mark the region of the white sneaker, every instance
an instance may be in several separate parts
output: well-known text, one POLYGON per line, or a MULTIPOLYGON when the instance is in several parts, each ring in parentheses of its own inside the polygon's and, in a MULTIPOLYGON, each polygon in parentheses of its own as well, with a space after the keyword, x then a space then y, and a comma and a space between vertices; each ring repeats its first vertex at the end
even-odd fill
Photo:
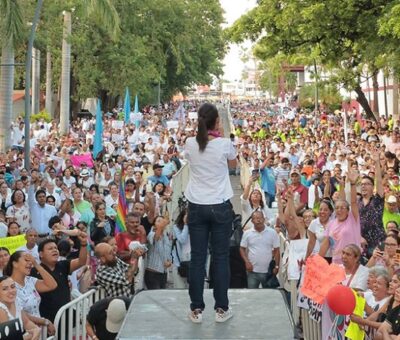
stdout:
POLYGON ((189 319, 194 323, 202 323, 202 310, 200 309, 196 309, 194 310, 189 312, 189 319))
POLYGON ((216 311, 216 317, 215 321, 221 323, 226 321, 230 319, 233 315, 232 309, 230 307, 229 309, 225 311, 221 308, 217 308, 216 311))

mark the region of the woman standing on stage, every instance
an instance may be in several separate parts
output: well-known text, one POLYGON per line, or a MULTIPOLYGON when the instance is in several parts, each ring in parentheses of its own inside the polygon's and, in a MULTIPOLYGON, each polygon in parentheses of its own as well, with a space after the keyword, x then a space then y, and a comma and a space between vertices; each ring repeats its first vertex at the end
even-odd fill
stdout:
POLYGON ((189 202, 188 211, 188 221, 191 249, 191 259, 189 279, 189 293, 191 301, 189 317, 193 323, 202 323, 202 313, 205 307, 203 296, 207 251, 209 239, 211 244, 214 290, 216 322, 223 322, 232 317, 232 312, 229 308, 228 291, 230 278, 229 267, 229 244, 232 227, 233 212, 230 200, 233 196, 233 192, 230 182, 228 168, 236 167, 236 152, 230 139, 222 137, 223 135, 217 108, 213 104, 205 103, 200 108, 198 112, 198 127, 197 136, 186 139, 185 156, 190 166, 190 178, 185 192, 185 196, 189 202))

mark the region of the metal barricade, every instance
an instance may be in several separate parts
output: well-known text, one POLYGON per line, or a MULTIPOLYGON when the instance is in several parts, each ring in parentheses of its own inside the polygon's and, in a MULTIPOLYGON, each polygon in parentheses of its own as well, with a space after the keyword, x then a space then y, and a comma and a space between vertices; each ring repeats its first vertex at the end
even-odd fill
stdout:
POLYGON ((303 329, 303 335, 305 340, 321 340, 322 338, 321 323, 313 320, 310 317, 307 310, 306 310, 302 308, 301 307, 300 312, 303 329))
POLYGON ((62 307, 57 313, 54 321, 54 325, 56 330, 56 334, 46 339, 50 340, 63 340, 82 339, 86 339, 86 320, 90 307, 99 300, 105 297, 105 292, 103 289, 93 288, 62 307))
MULTIPOLYGON (((278 277, 282 287, 286 290, 290 292, 290 305, 293 322, 297 326, 301 320, 301 323, 303 331, 303 338, 306 340, 322 340, 321 322, 317 322, 310 318, 308 310, 301 308, 297 307, 297 300, 298 290, 297 285, 298 281, 296 280, 285 281, 285 276, 287 279, 287 275, 283 275, 283 263, 279 270, 278 277)), ((283 233, 280 233, 280 248, 281 256, 284 252, 288 245, 288 242, 283 233)), ((281 265, 284 261, 284 257, 282 256, 281 265)))

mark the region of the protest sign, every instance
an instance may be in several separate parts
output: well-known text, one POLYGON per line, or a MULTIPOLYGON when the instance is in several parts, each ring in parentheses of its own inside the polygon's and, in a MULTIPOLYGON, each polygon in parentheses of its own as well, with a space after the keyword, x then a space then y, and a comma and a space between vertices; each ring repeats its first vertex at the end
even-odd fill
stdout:
MULTIPOLYGON (((348 338, 352 340, 363 340, 365 336, 365 332, 363 328, 360 327, 357 323, 350 321, 350 323, 345 334, 346 338, 348 338)), ((363 317, 366 301, 364 297, 358 295, 356 291, 353 290, 356 300, 356 306, 353 312, 353 314, 357 315, 358 316, 363 317)))
POLYGON ((112 142, 120 143, 124 141, 124 136, 120 134, 112 134, 112 142))
POLYGON ((124 125, 124 121, 120 120, 122 121, 118 120, 114 120, 113 122, 112 120, 112 128, 117 129, 123 129, 124 125))
POLYGON ((189 112, 188 114, 188 118, 192 120, 197 120, 198 118, 198 116, 197 112, 189 112))
POLYGON ((289 245, 289 249, 288 272, 288 280, 298 280, 300 276, 300 271, 299 262, 305 258, 307 250, 308 243, 309 239, 302 239, 298 240, 292 240, 289 245))
POLYGON ((20 247, 26 244, 26 242, 25 235, 20 235, 16 236, 12 236, 3 238, 0 238, 0 247, 4 247, 8 249, 10 253, 11 254, 12 254, 20 247))
POLYGON ((86 163, 86 164, 89 168, 93 168, 94 165, 93 162, 91 153, 85 153, 87 154, 75 155, 71 155, 70 159, 72 163, 75 168, 80 168, 82 163, 86 163))
POLYGON ((174 129, 179 128, 179 121, 175 120, 170 120, 172 121, 168 121, 166 122, 167 128, 168 129, 174 129))
POLYGON ((329 265, 325 259, 318 255, 313 255, 307 259, 305 272, 303 285, 301 288, 301 292, 306 296, 318 303, 322 304, 330 288, 334 286, 345 279, 345 272, 343 268, 335 264, 329 265))

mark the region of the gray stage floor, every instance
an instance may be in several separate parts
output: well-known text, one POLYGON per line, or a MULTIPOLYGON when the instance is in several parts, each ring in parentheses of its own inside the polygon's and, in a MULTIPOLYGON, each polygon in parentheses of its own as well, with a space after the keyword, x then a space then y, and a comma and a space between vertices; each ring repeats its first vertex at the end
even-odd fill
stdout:
POLYGON ((213 298, 211 290, 205 290, 206 309, 203 313, 203 324, 193 324, 188 318, 188 310, 189 298, 186 290, 168 290, 144 291, 135 296, 117 339, 245 339, 293 339, 293 328, 281 293, 276 290, 266 290, 262 289, 254 290, 232 290, 228 292, 234 315, 231 319, 224 323, 216 323, 213 308, 213 298))

